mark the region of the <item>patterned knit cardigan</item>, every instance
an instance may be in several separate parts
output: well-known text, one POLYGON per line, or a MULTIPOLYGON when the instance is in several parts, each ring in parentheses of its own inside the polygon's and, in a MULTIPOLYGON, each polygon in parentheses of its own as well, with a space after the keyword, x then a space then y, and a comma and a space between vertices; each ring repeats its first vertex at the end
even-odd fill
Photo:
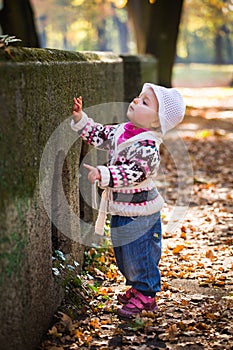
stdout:
POLYGON ((164 204, 164 200, 157 190, 156 194, 153 199, 136 202, 131 201, 133 195, 143 191, 150 191, 156 189, 155 181, 160 162, 159 149, 161 139, 157 137, 155 132, 148 130, 130 138, 122 143, 118 144, 118 140, 124 131, 124 124, 105 126, 95 122, 82 111, 82 119, 77 123, 71 120, 71 128, 75 131, 80 133, 81 138, 97 148, 107 150, 109 154, 109 162, 108 166, 98 166, 101 176, 100 187, 106 189, 103 193, 99 211, 99 216, 96 226, 96 232, 99 233, 98 226, 102 232, 106 212, 113 215, 130 216, 141 216, 150 215, 161 210, 164 204), (128 201, 119 201, 113 199, 113 195, 117 192, 118 193, 128 194, 128 201))

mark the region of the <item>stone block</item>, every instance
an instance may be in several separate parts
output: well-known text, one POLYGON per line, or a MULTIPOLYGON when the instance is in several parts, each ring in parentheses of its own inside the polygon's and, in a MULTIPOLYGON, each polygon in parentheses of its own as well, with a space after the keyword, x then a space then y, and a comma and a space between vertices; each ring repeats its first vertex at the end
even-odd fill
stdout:
MULTIPOLYGON (((84 108, 108 102, 123 100, 123 69, 122 60, 114 54, 88 52, 84 53, 45 49, 17 48, 9 47, 7 51, 0 49, 0 74, 1 78, 0 95, 0 116, 1 120, 0 147, 0 170, 1 174, 0 195, 0 325, 0 347, 5 350, 28 350, 36 348, 42 335, 48 329, 51 318, 61 301, 63 291, 55 281, 52 272, 52 259, 53 249, 60 249, 70 258, 77 260, 82 268, 84 246, 79 239, 82 233, 78 224, 66 209, 64 203, 68 203, 75 217, 79 217, 81 203, 79 199, 79 170, 83 144, 69 127, 74 96, 83 95, 84 108), (69 236, 60 229, 64 223, 70 232, 69 236), (43 188, 47 190, 46 204, 42 195, 43 188), (55 216, 57 220, 55 225, 53 221, 55 216)), ((106 122, 112 122, 110 116, 106 122)))

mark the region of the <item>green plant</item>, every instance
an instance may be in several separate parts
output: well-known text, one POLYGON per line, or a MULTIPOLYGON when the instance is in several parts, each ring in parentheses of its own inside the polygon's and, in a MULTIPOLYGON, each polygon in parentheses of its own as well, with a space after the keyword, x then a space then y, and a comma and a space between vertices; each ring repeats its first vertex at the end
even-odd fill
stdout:
POLYGON ((67 258, 63 252, 59 250, 55 250, 52 258, 53 260, 53 266, 52 270, 55 277, 57 281, 61 284, 64 289, 65 295, 65 303, 69 304, 73 307, 78 309, 85 305, 91 308, 90 301, 95 297, 95 291, 93 287, 89 284, 87 279, 85 275, 78 273, 79 263, 75 260, 71 263, 67 258))
POLYGON ((12 45, 14 43, 22 41, 22 40, 17 38, 14 36, 4 35, 0 35, 0 48, 4 48, 11 44, 12 45))

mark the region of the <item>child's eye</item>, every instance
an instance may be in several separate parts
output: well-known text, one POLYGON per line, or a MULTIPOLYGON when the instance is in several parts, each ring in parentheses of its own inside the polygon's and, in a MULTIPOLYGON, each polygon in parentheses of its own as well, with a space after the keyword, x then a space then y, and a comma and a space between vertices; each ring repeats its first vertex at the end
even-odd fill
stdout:
POLYGON ((143 104, 146 105, 147 105, 147 101, 145 100, 143 100, 143 104))

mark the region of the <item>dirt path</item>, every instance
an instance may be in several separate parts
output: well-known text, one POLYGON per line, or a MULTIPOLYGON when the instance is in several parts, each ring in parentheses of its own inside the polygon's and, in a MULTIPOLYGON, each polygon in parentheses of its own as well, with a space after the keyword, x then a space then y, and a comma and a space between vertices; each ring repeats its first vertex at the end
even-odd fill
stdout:
MULTIPOLYGON (((186 118, 179 128, 179 136, 181 140, 181 150, 177 148, 175 153, 165 144, 161 151, 162 157, 162 170, 158 178, 167 203, 163 212, 164 229, 163 254, 160 266, 163 285, 162 290, 157 297, 159 310, 156 314, 146 313, 130 321, 119 319, 116 313, 116 292, 125 290, 123 278, 119 274, 115 266, 111 247, 100 251, 93 249, 89 252, 88 283, 97 286, 94 297, 85 296, 92 308, 85 306, 79 311, 75 311, 67 305, 62 308, 62 312, 54 325, 49 331, 40 348, 53 350, 70 349, 170 349, 178 350, 189 349, 233 349, 233 253, 232 249, 233 239, 233 178, 232 174, 233 136, 233 89, 209 89, 182 89, 188 105, 186 118), (183 192, 189 196, 187 209, 181 225, 173 232, 168 232, 166 228, 172 216, 172 212, 178 201, 188 201, 175 190, 178 184, 183 192), (191 165, 191 174, 185 174, 185 166, 180 173, 176 167, 177 162, 186 166, 191 165), (186 159, 184 148, 188 150, 189 160, 186 159), (99 281, 99 286, 93 283, 99 281), (90 276, 95 276, 93 281, 90 276)), ((174 142, 174 134, 167 144, 174 142)))

